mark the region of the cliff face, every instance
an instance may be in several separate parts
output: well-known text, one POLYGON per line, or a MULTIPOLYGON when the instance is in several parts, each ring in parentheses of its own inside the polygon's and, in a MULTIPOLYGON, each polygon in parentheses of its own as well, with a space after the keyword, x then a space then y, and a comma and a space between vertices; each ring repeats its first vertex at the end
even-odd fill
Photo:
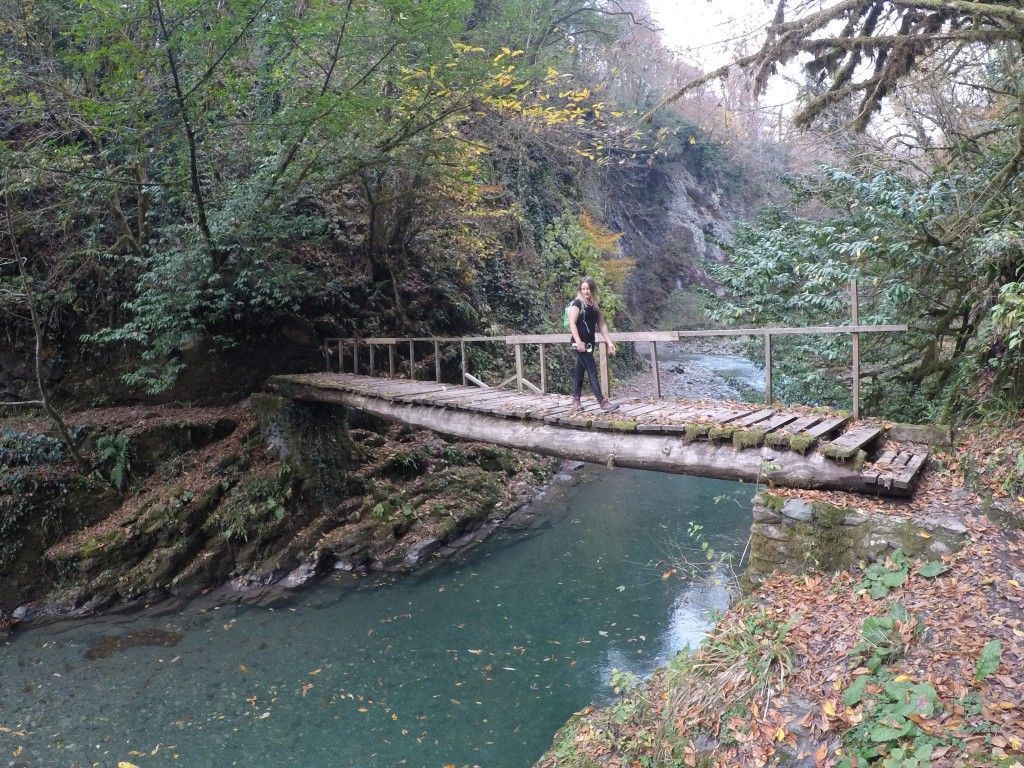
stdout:
POLYGON ((741 206, 732 199, 723 168, 714 166, 703 156, 695 158, 692 151, 678 149, 638 171, 612 174, 605 196, 606 221, 613 230, 623 233, 621 244, 623 258, 634 260, 635 266, 625 284, 626 298, 637 328, 655 328, 670 292, 692 286, 712 286, 704 266, 725 258, 719 244, 730 239, 733 223, 742 216, 741 206))

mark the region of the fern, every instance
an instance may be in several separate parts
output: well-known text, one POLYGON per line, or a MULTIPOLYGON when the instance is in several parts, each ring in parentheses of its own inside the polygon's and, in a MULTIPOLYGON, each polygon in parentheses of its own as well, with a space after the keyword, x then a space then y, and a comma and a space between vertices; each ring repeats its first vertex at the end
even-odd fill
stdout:
POLYGON ((101 435, 96 441, 95 463, 96 467, 112 485, 119 491, 123 490, 131 469, 131 446, 129 438, 122 434, 117 433, 101 435))

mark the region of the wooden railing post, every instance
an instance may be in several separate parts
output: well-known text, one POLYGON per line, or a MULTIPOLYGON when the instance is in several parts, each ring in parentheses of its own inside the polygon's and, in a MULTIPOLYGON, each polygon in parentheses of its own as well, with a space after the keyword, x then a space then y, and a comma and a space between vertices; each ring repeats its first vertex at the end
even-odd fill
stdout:
POLYGON ((467 375, 466 342, 460 339, 461 372, 461 382, 463 386, 467 386, 467 375))
POLYGON ((515 354, 516 378, 517 392, 523 392, 523 378, 524 374, 523 365, 523 353, 521 344, 515 344, 514 348, 515 354))
POLYGON ((605 398, 610 398, 610 378, 608 364, 608 350, 606 344, 600 342, 599 349, 600 371, 601 388, 605 398))
POLYGON ((434 343, 435 369, 435 379, 439 384, 441 381, 441 370, 440 347, 439 341, 435 340, 434 343))
POLYGON ((371 342, 368 346, 369 352, 369 375, 374 377, 375 373, 375 351, 374 346, 371 342))
POLYGON ((546 365, 546 344, 540 343, 539 348, 540 370, 540 386, 542 394, 546 395, 547 386, 546 385, 547 380, 546 365))
POLYGON ((344 373, 343 356, 343 342, 340 338, 338 341, 338 355, 339 373, 344 373))
POLYGON ((409 342, 409 378, 414 381, 415 378, 415 362, 414 343, 411 339, 409 342))
POLYGON ((651 341, 651 361, 655 387, 655 393, 656 399, 660 400, 661 398, 660 373, 658 364, 657 347, 657 341, 651 341))
POLYGON ((358 374, 358 342, 353 341, 352 345, 353 363, 353 374, 358 374))
MULTIPOLYGON (((851 336, 852 340, 852 414, 854 419, 860 419, 860 358, 859 333, 853 332, 851 336)), ((858 284, 856 279, 851 279, 850 284, 852 325, 859 325, 859 317, 858 284)))
POLYGON ((396 347, 396 343, 391 343, 388 348, 389 354, 389 376, 394 379, 395 373, 395 367, 396 347))
POLYGON ((772 363, 772 335, 766 332, 764 336, 765 356, 765 395, 767 404, 771 404, 773 400, 772 363))

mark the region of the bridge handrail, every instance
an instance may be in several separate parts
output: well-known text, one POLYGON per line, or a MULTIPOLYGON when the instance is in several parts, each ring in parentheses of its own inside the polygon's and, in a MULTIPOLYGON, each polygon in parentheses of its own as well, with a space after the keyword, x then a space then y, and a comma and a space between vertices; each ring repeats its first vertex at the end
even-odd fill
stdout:
MULTIPOLYGON (((368 346, 370 376, 375 372, 375 346, 388 346, 390 375, 395 376, 395 350, 399 343, 408 343, 410 378, 415 378, 415 343, 432 343, 434 347, 435 380, 441 383, 440 343, 456 343, 460 344, 462 384, 469 382, 481 387, 488 387, 486 383, 469 373, 467 365, 466 343, 502 343, 514 347, 516 375, 498 384, 499 388, 515 380, 519 392, 527 388, 539 394, 547 392, 546 346, 550 344, 567 344, 570 340, 568 331, 551 334, 523 334, 498 336, 325 338, 328 348, 337 343, 338 367, 344 373, 344 347, 351 346, 353 374, 358 370, 358 346, 368 346), (540 387, 524 377, 523 345, 539 345, 540 367, 540 387)), ((690 338, 734 336, 759 336, 764 338, 765 358, 765 386, 766 400, 769 404, 773 401, 772 386, 772 337, 782 335, 809 335, 850 334, 852 338, 852 409, 854 419, 859 418, 860 360, 859 334, 905 332, 909 328, 904 324, 860 324, 859 319, 857 280, 850 280, 851 324, 828 326, 736 328, 609 333, 612 342, 649 342, 656 397, 661 398, 660 377, 657 356, 657 343, 677 341, 690 338)), ((603 391, 610 395, 610 380, 606 345, 602 339, 598 345, 600 374, 603 391)))
MULTIPOLYGON (((613 342, 659 341, 670 342, 688 338, 736 336, 793 335, 817 335, 886 332, 905 332, 909 327, 904 324, 860 324, 856 325, 784 327, 776 326, 754 328, 732 328, 665 331, 613 332, 608 334, 613 342)), ((522 344, 542 344, 569 343, 569 332, 546 334, 526 334, 491 336, 464 336, 450 337, 446 336, 402 337, 329 337, 324 339, 325 343, 361 344, 381 346, 412 342, 417 343, 439 342, 443 343, 470 342, 491 342, 509 345, 522 344)))

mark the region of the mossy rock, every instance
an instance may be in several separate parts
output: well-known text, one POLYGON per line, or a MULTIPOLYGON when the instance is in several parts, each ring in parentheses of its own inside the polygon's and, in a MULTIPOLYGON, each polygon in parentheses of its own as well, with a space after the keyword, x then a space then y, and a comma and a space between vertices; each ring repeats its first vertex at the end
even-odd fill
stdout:
POLYGON ((344 480, 349 474, 350 468, 360 459, 361 451, 349 434, 346 408, 324 404, 302 403, 278 396, 261 394, 251 397, 252 408, 257 417, 260 437, 279 458, 290 466, 303 485, 303 493, 323 508, 333 507, 345 500, 344 480))
MULTIPOLYGON (((822 445, 821 451, 823 455, 837 461, 844 461, 848 460, 857 461, 859 455, 863 454, 866 455, 863 450, 841 447, 830 441, 822 445)), ((863 457, 859 460, 863 463, 863 457)))
POLYGON ((851 463, 852 470, 860 470, 863 466, 867 459, 867 452, 861 449, 857 451, 852 458, 851 463))
MULTIPOLYGON (((842 524, 851 509, 813 500, 809 521, 796 521, 787 518, 783 523, 772 527, 772 538, 756 532, 751 538, 751 559, 759 563, 758 569, 796 574, 812 571, 834 571, 849 567, 860 559, 859 544, 859 530, 842 524)), ((756 498, 761 505, 782 516, 787 498, 763 492, 756 498)))
POLYGON ((471 459, 478 467, 488 472, 502 472, 509 476, 515 475, 522 470, 523 464, 521 458, 512 451, 494 446, 481 446, 472 452, 471 459))
POLYGON ((287 465, 273 464, 246 476, 226 494, 223 500, 206 518, 203 528, 206 533, 220 536, 226 540, 239 540, 247 542, 255 538, 262 538, 261 531, 276 530, 288 515, 287 505, 293 494, 297 480, 287 465))
POLYGON ((708 438, 711 440, 727 440, 732 437, 733 433, 736 430, 732 427, 724 426, 716 426, 711 427, 708 431, 708 438))
POLYGON ((127 599, 133 599, 153 591, 168 588, 174 576, 187 561, 195 548, 190 539, 186 537, 169 546, 155 548, 137 565, 117 579, 117 587, 120 594, 127 599))
POLYGON ((392 453, 380 464, 379 471, 383 476, 400 480, 408 480, 424 474, 430 466, 430 457, 423 449, 414 449, 406 451, 400 451, 392 453))
POLYGON ((765 444, 771 447, 782 448, 787 448, 789 447, 792 436, 791 434, 785 431, 775 431, 768 434, 765 438, 765 444))
POLYGON ((86 538, 77 549, 69 552, 69 557, 64 559, 86 560, 96 557, 124 544, 126 540, 125 532, 121 529, 116 529, 105 533, 86 538))
POLYGON ((132 470, 138 474, 148 474, 165 462, 187 452, 197 450, 228 436, 237 428, 237 422, 230 418, 220 418, 207 422, 195 422, 186 420, 143 427, 129 432, 132 455, 132 470))

